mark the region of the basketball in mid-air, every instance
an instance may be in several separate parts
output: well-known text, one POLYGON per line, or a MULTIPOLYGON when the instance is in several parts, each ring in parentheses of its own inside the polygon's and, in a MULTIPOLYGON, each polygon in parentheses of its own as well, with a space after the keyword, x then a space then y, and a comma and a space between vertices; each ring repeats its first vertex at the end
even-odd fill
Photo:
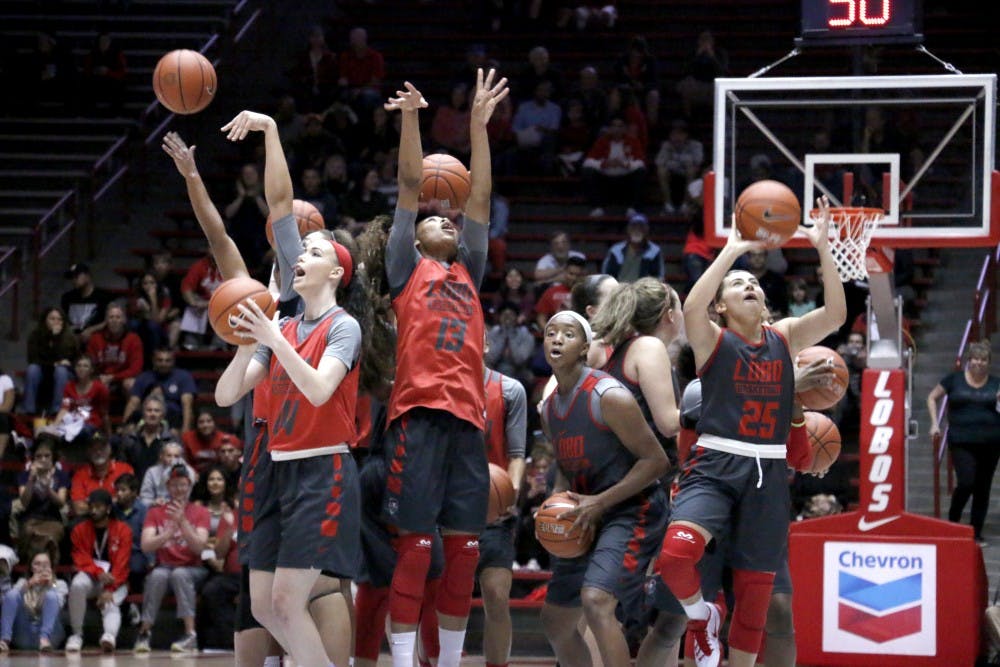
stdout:
POLYGON ((212 102, 217 89, 217 79, 215 70, 211 62, 197 51, 179 49, 170 52, 161 57, 153 72, 153 84, 154 92, 159 102, 174 113, 187 115, 202 111, 212 102))
POLYGON ((505 469, 490 462, 489 466, 490 478, 490 488, 487 523, 492 523, 502 516, 515 503, 516 493, 511 478, 505 469))
MULTIPOLYGON (((317 208, 311 203, 298 199, 294 199, 292 203, 292 211, 297 223, 300 238, 304 238, 307 235, 312 232, 321 230, 325 228, 325 221, 317 208)), ((265 231, 268 242, 273 249, 275 246, 272 217, 268 215, 265 231)))
POLYGON ((762 180, 749 185, 740 195, 734 209, 735 224, 744 239, 762 241, 772 248, 780 246, 793 236, 801 223, 802 213, 798 198, 788 186, 773 180, 762 180))
POLYGON ((237 306, 251 297, 269 318, 273 316, 277 306, 270 293, 263 284, 249 277, 237 277, 224 282, 216 288, 210 299, 208 309, 208 319, 213 329, 220 338, 233 345, 255 344, 254 340, 237 336, 229 318, 238 318, 241 314, 237 306))
POLYGON ((436 206, 443 210, 463 210, 471 191, 471 184, 470 173, 462 163, 455 157, 445 154, 430 154, 423 159, 422 181, 419 198, 420 203, 429 204, 437 202, 436 206))
POLYGON ((812 410, 824 410, 832 407, 843 398, 847 390, 849 379, 849 372, 843 357, 833 349, 818 345, 805 348, 798 353, 795 360, 796 366, 801 367, 808 365, 817 359, 824 359, 833 369, 832 383, 828 386, 814 388, 797 394, 797 398, 805 408, 812 410))
POLYGON ((837 427, 831 419, 822 413, 813 411, 806 411, 804 415, 812 453, 812 463, 808 472, 817 473, 825 473, 837 459, 841 450, 841 436, 837 427))
POLYGON ((562 558, 576 558, 587 552, 591 545, 590 540, 579 541, 580 531, 572 528, 574 522, 572 518, 558 519, 559 515, 578 506, 578 503, 565 493, 556 493, 545 500, 535 516, 535 535, 539 542, 551 555, 562 558))

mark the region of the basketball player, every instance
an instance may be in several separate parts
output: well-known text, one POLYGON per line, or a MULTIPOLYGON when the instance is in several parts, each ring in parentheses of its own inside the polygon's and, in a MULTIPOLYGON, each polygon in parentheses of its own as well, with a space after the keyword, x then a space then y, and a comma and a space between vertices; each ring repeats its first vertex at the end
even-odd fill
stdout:
MULTIPOLYGON (((248 397, 244 425, 245 443, 242 461, 239 510, 241 520, 238 525, 239 557, 243 567, 234 642, 237 663, 251 667, 278 667, 282 652, 277 643, 252 615, 249 589, 248 544, 252 530, 252 514, 242 508, 251 501, 244 498, 244 483, 258 458, 258 436, 255 415, 263 417, 263 407, 257 412, 252 407, 260 392, 252 392, 254 396, 248 397)), ((163 137, 162 148, 173 160, 186 185, 189 199, 198 222, 209 243, 209 247, 224 280, 240 277, 249 277, 249 273, 236 245, 226 231, 222 218, 211 200, 198 170, 195 158, 195 146, 188 147, 177 132, 169 132, 163 137)), ((288 215, 275 222, 276 256, 279 264, 285 263, 289 268, 279 274, 284 277, 280 283, 279 304, 298 303, 298 298, 293 289, 291 265, 301 250, 301 243, 293 215, 288 215)), ((267 170, 265 166, 265 186, 273 199, 282 197, 280 181, 275 180, 276 169, 267 170)), ((269 160, 271 166, 277 168, 276 160, 269 160)))
POLYGON ((592 538, 594 547, 578 558, 556 559, 541 615, 543 627, 561 665, 591 665, 591 656, 578 627, 582 614, 594 634, 604 667, 627 667, 630 663, 629 647, 615 611, 633 577, 641 578, 660 544, 667 517, 667 499, 658 479, 669 470, 668 458, 644 420, 638 404, 629 391, 611 376, 587 367, 585 362, 593 334, 585 318, 572 311, 563 311, 551 317, 544 330, 544 352, 557 380, 557 388, 543 403, 541 411, 543 427, 555 447, 558 466, 555 491, 568 490, 579 505, 559 518, 572 518, 574 529, 581 531, 581 539, 592 538))
POLYGON ((711 539, 728 540, 732 562, 735 603, 729 637, 729 665, 750 667, 755 661, 765 623, 775 573, 787 546, 789 503, 785 460, 794 399, 793 359, 800 349, 813 345, 840 327, 847 315, 844 293, 828 243, 829 207, 825 197, 816 202, 821 211, 820 222, 803 230, 819 254, 826 305, 801 317, 786 318, 769 327, 763 323, 764 295, 755 277, 746 271, 726 271, 740 255, 763 244, 742 239, 735 225, 724 249, 692 288, 684 307, 686 328, 703 386, 703 412, 698 425, 699 439, 683 469, 669 527, 657 565, 663 580, 682 604, 689 619, 688 630, 694 634, 696 665, 717 667, 722 656, 718 638, 720 619, 719 607, 703 600, 696 566, 711 539), (710 305, 725 326, 716 325, 708 315, 710 305))
MULTIPOLYGON (((237 333, 256 345, 241 345, 216 386, 216 401, 223 406, 232 404, 260 383, 265 387, 270 468, 254 468, 253 538, 249 547, 252 612, 301 665, 308 667, 332 664, 318 629, 326 615, 316 601, 341 593, 341 579, 354 578, 359 557, 360 514, 357 472, 348 445, 356 439, 355 413, 362 342, 361 330, 370 328, 371 308, 362 271, 356 272, 351 251, 325 231, 312 233, 303 240, 303 251, 292 269, 293 286, 305 305, 302 315, 276 323, 268 319, 252 299, 241 305, 237 333), (338 302, 352 308, 350 314, 338 302)), ((268 180, 265 172, 265 196, 275 219, 291 214, 291 182, 273 119, 246 110, 222 128, 231 140, 241 140, 251 131, 263 131, 268 161, 266 169, 275 164, 275 181, 280 180, 280 199, 267 190, 268 180)), ((349 615, 337 628, 324 627, 324 631, 351 638, 349 615)))
MULTIPOLYGON (((592 320, 592 325, 602 345, 612 351, 602 369, 625 386, 637 401, 646 422, 654 433, 673 464, 677 461, 676 448, 672 440, 679 430, 678 386, 666 348, 683 331, 683 313, 679 297, 673 289, 654 278, 643 278, 631 283, 622 283, 609 296, 605 304, 592 320)), ((676 602, 671 608, 659 608, 654 631, 646 632, 648 621, 643 612, 645 606, 644 576, 633 581, 631 593, 623 608, 625 626, 632 640, 643 640, 637 658, 637 665, 661 665, 672 659, 676 662, 679 645, 676 639, 683 631, 687 619, 676 602), (675 634, 673 642, 664 645, 656 639, 675 634)), ((669 490, 670 480, 663 480, 665 492, 669 490)))
POLYGON ((460 243, 457 222, 435 214, 418 220, 418 203, 422 177, 422 154, 417 112, 428 104, 410 82, 385 104, 386 110, 402 112, 399 158, 399 197, 386 251, 386 268, 397 321, 397 373, 389 404, 389 470, 383 509, 386 521, 398 527, 398 561, 390 591, 391 641, 394 667, 411 667, 417 627, 430 558, 431 534, 440 525, 445 554, 445 565, 437 597, 441 667, 457 667, 460 662, 479 552, 477 539, 485 524, 489 483, 483 436, 484 421, 483 357, 484 321, 477 290, 485 269, 492 174, 486 126, 497 103, 509 94, 504 78, 494 85, 495 72, 479 72, 470 117, 471 155, 471 191, 464 212, 460 243))
MULTIPOLYGON (((517 520, 516 511, 504 511, 500 519, 486 526, 479 538, 480 548, 478 575, 485 619, 484 627, 483 652, 487 667, 506 667, 510 654, 512 631, 509 603, 512 580, 512 566, 516 556, 514 542, 517 520)), ((485 433, 488 461, 507 470, 515 490, 520 489, 524 474, 527 431, 527 401, 525 389, 519 381, 488 368, 484 368, 486 419, 485 433)), ((487 340, 484 351, 489 352, 489 344, 487 340)))

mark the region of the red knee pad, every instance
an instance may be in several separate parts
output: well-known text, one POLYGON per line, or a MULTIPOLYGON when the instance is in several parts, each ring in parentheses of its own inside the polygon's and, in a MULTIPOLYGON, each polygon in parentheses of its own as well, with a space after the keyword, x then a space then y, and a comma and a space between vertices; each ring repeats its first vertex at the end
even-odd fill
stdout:
POLYGON ((355 597, 355 657, 363 659, 378 661, 385 625, 385 618, 388 612, 389 602, 389 588, 376 588, 368 583, 359 583, 355 597))
POLYGON ((389 613, 394 622, 415 626, 419 620, 427 573, 430 568, 432 535, 411 533, 398 537, 396 541, 397 563, 391 584, 389 598, 389 613))
POLYGON ((687 599, 700 592, 700 576, 696 567, 705 550, 705 540, 702 535, 688 526, 680 525, 671 525, 667 530, 659 557, 654 568, 668 587, 679 600, 687 599))
POLYGON ((431 579, 426 582, 421 613, 419 629, 421 642, 423 646, 423 657, 429 660, 437 661, 440 651, 436 603, 439 579, 431 579))
POLYGON ((468 534, 455 534, 442 536, 444 551, 445 563, 437 594, 437 611, 451 616, 462 617, 468 616, 471 606, 471 599, 475 581, 475 574, 479 558, 479 546, 477 536, 468 534))
POLYGON ((729 634, 729 646, 748 653, 756 653, 761 646, 761 640, 766 623, 775 573, 733 569, 733 589, 735 601, 729 634))

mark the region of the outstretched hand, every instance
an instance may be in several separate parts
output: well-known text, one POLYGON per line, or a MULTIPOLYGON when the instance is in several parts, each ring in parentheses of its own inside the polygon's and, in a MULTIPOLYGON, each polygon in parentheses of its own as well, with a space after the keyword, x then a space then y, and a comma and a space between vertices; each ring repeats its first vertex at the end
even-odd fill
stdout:
POLYGON ((388 111, 416 111, 422 108, 426 108, 429 105, 418 89, 408 81, 403 83, 405 90, 396 90, 396 97, 389 97, 383 107, 388 111))
POLYGON ((824 195, 816 199, 816 205, 820 215, 813 225, 800 227, 812 245, 818 250, 828 246, 829 240, 830 209, 828 197, 824 195))
POLYGON ((737 226, 734 213, 731 222, 731 228, 729 236, 726 243, 726 247, 732 249, 739 255, 755 250, 764 250, 768 249, 766 242, 754 239, 744 239, 737 226))
POLYGON ((274 125, 274 121, 271 117, 264 114, 247 110, 243 110, 235 118, 221 128, 221 132, 228 132, 227 138, 231 141, 239 141, 245 138, 250 131, 265 131, 270 127, 274 125))
POLYGON ((493 82, 496 75, 495 69, 490 69, 484 78, 483 68, 478 68, 477 73, 476 91, 472 105, 471 114, 472 121, 485 125, 490 119, 498 103, 509 95, 508 81, 506 77, 501 78, 494 86, 493 82))
POLYGON ((177 169, 183 177, 188 178, 196 177, 198 172, 194 156, 196 146, 192 145, 189 148, 177 132, 168 132, 164 137, 162 141, 162 148, 173 160, 177 169))

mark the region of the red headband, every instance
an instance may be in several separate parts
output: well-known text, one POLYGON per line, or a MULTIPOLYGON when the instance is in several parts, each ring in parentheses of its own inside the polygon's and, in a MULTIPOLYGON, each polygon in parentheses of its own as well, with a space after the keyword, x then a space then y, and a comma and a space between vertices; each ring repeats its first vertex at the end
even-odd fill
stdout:
POLYGON ((334 249, 339 264, 343 269, 344 272, 341 284, 345 286, 349 284, 353 274, 353 262, 349 250, 337 241, 330 239, 330 242, 334 249))

